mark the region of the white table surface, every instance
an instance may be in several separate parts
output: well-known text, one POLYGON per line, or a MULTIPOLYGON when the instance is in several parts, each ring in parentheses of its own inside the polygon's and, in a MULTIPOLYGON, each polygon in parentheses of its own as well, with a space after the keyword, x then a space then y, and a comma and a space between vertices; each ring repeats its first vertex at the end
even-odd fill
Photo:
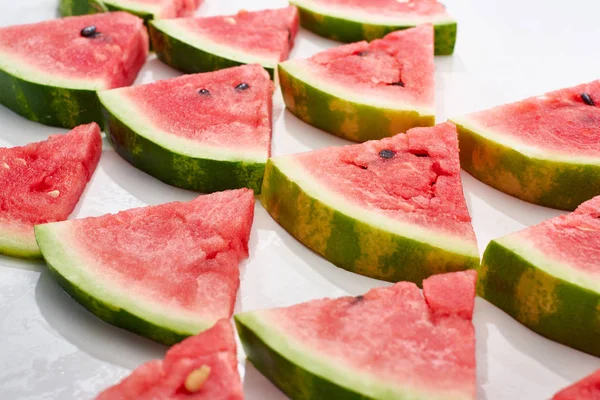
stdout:
MULTIPOLYGON (((458 20, 458 40, 454 56, 436 58, 437 102, 437 121, 456 115, 599 78, 600 60, 596 46, 600 31, 597 21, 600 5, 596 0, 572 0, 568 2, 553 0, 444 0, 449 10, 458 20)), ((139 364, 164 355, 166 348, 102 322, 69 298, 49 276, 43 263, 27 262, 0 256, 0 399, 90 399, 107 386, 117 382, 139 364)), ((474 321, 477 334, 478 398, 492 400, 547 399, 559 389, 600 367, 599 359, 552 342, 530 331, 484 300, 477 299, 474 321)), ((324 296, 357 295, 384 283, 340 270, 306 249, 276 224, 258 203, 251 241, 251 257, 241 268, 242 281, 236 311, 287 305, 324 296)), ((196 194, 170 187, 135 169, 117 156, 106 142, 100 164, 72 217, 94 216, 144 205, 191 199, 196 194)), ((481 252, 491 239, 539 222, 561 212, 527 204, 490 188, 463 172, 465 193, 481 252)), ((347 143, 342 140, 306 125, 284 110, 279 92, 275 96, 273 154, 278 155, 298 152, 347 143)), ((15 146, 45 139, 49 134, 65 131, 30 122, 0 106, 0 146, 15 146)), ((38 21, 56 17, 57 0, 0 0, 0 26, 38 21)), ((240 350, 240 365, 247 400, 278 400, 286 398, 247 362, 240 350)), ((231 14, 241 8, 254 9, 285 6, 285 0, 254 0, 250 6, 245 0, 205 0, 199 15, 231 14)), ((337 44, 301 30, 292 57, 304 57, 337 44)), ((140 74, 137 84, 179 75, 152 57, 140 74)))

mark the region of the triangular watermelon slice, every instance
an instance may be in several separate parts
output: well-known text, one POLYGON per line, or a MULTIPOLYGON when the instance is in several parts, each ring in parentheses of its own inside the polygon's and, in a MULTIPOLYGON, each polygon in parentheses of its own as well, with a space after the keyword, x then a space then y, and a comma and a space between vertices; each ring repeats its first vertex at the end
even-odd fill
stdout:
POLYGON ((439 399, 474 400, 476 392, 475 349, 474 327, 471 321, 474 307, 476 272, 469 271, 435 276, 424 281, 423 297, 415 284, 402 282, 390 287, 374 289, 362 296, 317 300, 284 308, 262 310, 237 314, 235 320, 245 351, 253 365, 285 393, 295 399, 439 399))
POLYGON ((255 64, 226 69, 210 73, 190 75, 133 87, 99 93, 100 100, 107 111, 110 140, 117 152, 133 165, 168 184, 205 193, 235 188, 248 187, 259 193, 265 165, 270 153, 273 85, 267 73, 261 66, 255 64))
POLYGON ((29 144, 23 147, 0 148, 0 226, 0 253, 25 258, 41 258, 41 254, 35 240, 34 225, 42 223, 65 220, 73 210, 92 175, 99 161, 102 149, 100 130, 96 123, 78 127, 66 134, 50 136, 46 141, 29 144))
POLYGON ((553 218, 542 223, 491 241, 485 251, 482 262, 479 286, 479 294, 537 333, 563 344, 600 357, 600 195, 577 208, 573 213, 553 218))
POLYGON ((156 360, 146 363, 139 367, 118 384, 102 392, 95 400, 182 400, 186 399, 195 400, 243 400, 243 390, 240 377, 237 368, 237 349, 233 329, 229 320, 220 320, 214 327, 196 336, 189 338, 174 346, 168 351, 164 360, 156 360))
POLYGON ((361 40, 371 40, 380 38, 391 32, 416 26, 425 23, 432 23, 435 27, 435 55, 448 55, 453 53, 456 40, 457 27, 456 20, 448 14, 444 5, 436 0, 290 0, 290 3, 298 7, 301 14, 301 22, 303 27, 317 34, 331 39, 349 43, 361 40))
POLYGON ((344 138, 359 142, 391 136, 417 126, 429 126, 435 124, 435 101, 433 41, 433 27, 428 24, 415 28, 389 34, 384 39, 341 46, 317 54, 306 60, 290 60, 279 65, 279 76, 284 99, 288 109, 300 119, 316 127, 344 138))
POLYGON ((597 371, 585 378, 564 389, 555 395, 551 400, 596 400, 600 399, 600 370, 597 371))
POLYGON ((142 20, 128 13, 103 13, 86 16, 65 18, 32 24, 0 28, 0 103, 29 119, 48 125, 72 128, 81 124, 103 121, 96 91, 131 85, 148 56, 148 37, 142 20))
POLYGON ((526 201, 544 206, 566 210, 574 210, 579 204, 600 194, 600 138, 600 79, 592 82, 556 91, 452 119, 457 124, 460 136, 461 164, 465 170, 481 181, 497 189, 526 201))
POLYGON ((196 18, 173 19, 154 21, 150 23, 149 29, 152 45, 159 59, 178 70, 187 73, 208 72, 243 64, 256 63, 261 64, 273 78, 275 66, 281 61, 286 60, 293 45, 298 28, 298 11, 296 7, 255 11, 240 11, 237 15, 196 18))
POLYGON ((254 198, 251 190, 242 189, 202 196, 188 203, 175 202, 157 206, 133 209, 115 214, 36 226, 35 231, 38 244, 52 274, 67 293, 100 318, 110 323, 162 343, 171 344, 209 328, 222 318, 229 318, 232 314, 239 283, 239 263, 248 256, 248 243, 254 210, 254 198))
POLYGON ((421 284, 423 279, 433 274, 478 267, 479 255, 475 237, 462 189, 456 132, 454 124, 446 123, 430 128, 417 128, 393 137, 357 145, 327 148, 311 152, 272 158, 267 164, 262 191, 262 204, 276 221, 304 244, 339 267, 367 276, 394 282, 406 280, 421 284))
POLYGON ((78 15, 100 12, 103 8, 112 11, 125 11, 138 16, 147 21, 160 18, 174 18, 192 16, 204 0, 60 0, 59 10, 63 16, 78 15))

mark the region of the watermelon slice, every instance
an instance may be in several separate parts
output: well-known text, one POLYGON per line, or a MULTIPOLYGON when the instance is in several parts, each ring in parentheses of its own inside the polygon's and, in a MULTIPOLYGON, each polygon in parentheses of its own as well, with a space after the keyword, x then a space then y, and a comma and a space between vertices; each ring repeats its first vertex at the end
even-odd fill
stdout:
POLYGON ((148 56, 148 37, 141 19, 126 13, 105 13, 86 16, 65 18, 33 24, 0 28, 0 103, 29 119, 48 125, 71 128, 85 123, 102 121, 101 110, 95 91, 131 85, 148 56))
POLYGON ((92 175, 98 163, 102 149, 100 130, 96 123, 78 127, 66 134, 50 136, 47 141, 32 143, 24 147, 0 148, 0 215, 0 253, 25 258, 41 258, 41 254, 35 240, 34 225, 42 223, 65 220, 73 210, 92 175))
POLYGON ((265 208, 277 222, 304 244, 337 266, 370 277, 394 282, 406 280, 421 284, 423 279, 433 274, 473 268, 479 266, 479 253, 462 189, 455 125, 447 123, 431 128, 417 128, 395 137, 349 146, 327 148, 307 153, 271 158, 267 164, 262 191, 262 202, 265 208))
POLYGON ((371 40, 380 38, 391 32, 412 27, 426 23, 434 23, 435 31, 435 54, 440 55, 448 55, 453 53, 456 39, 457 25, 455 19, 448 14, 443 4, 435 0, 290 0, 291 4, 296 5, 300 11, 301 24, 305 28, 321 36, 348 43, 363 40, 371 40))
POLYGON ((146 363, 134 370, 132 374, 116 385, 106 390, 99 395, 96 400, 154 400, 165 399, 224 400, 243 400, 243 390, 239 374, 237 370, 237 352, 234 334, 230 321, 222 319, 214 327, 196 336, 188 338, 173 347, 168 351, 164 360, 156 360, 146 363))
POLYGON ((35 226, 36 238, 50 271, 67 293, 89 310, 105 321, 161 343, 171 344, 210 328, 220 319, 231 317, 239 284, 239 262, 248 256, 248 242, 254 209, 254 198, 251 190, 242 189, 202 196, 188 203, 175 202, 158 206, 133 209, 115 214, 35 226))
POLYGON ((235 320, 246 354, 255 367, 292 399, 433 399, 474 400, 476 395, 475 348, 474 328, 471 321, 474 305, 476 271, 468 271, 434 276, 424 281, 423 297, 415 284, 404 282, 398 283, 391 287, 374 289, 362 296, 317 300, 284 308, 262 310, 237 314, 235 320))
POLYGON ((259 192, 266 161, 270 154, 273 85, 266 71, 260 65, 247 65, 204 74, 190 75, 129 88, 125 88, 99 93, 100 100, 107 112, 111 143, 119 154, 134 166, 171 185, 207 193, 234 188, 247 187, 259 192))
POLYGON ((600 194, 600 138, 600 107, 600 79, 593 82, 557 91, 453 119, 459 128, 462 167, 476 178, 497 189, 526 201, 549 207, 573 211, 579 204, 600 194))
POLYGON ((208 72, 243 64, 256 63, 261 64, 273 78, 275 66, 281 61, 286 60, 293 44, 298 28, 298 11, 296 7, 257 11, 253 12, 241 11, 237 15, 197 18, 170 19, 154 21, 148 26, 153 48, 161 60, 174 68, 186 73, 208 72))
POLYGON ((384 39, 371 42, 361 42, 326 50, 306 60, 291 60, 278 65, 281 88, 287 108, 300 119, 316 127, 344 138, 359 142, 391 136, 417 126, 435 125, 435 98, 434 79, 433 30, 431 25, 424 25, 419 27, 389 34, 384 39))
POLYGON ((479 294, 531 329, 553 340, 600 357, 600 263, 600 196, 582 204, 574 213, 554 218, 537 225, 492 241, 485 251, 481 268, 479 294))
POLYGON ((596 400, 600 399, 600 370, 598 370, 591 375, 564 389, 555 395, 551 400, 596 400))
POLYGON ((107 9, 110 11, 125 11, 140 17, 147 21, 160 18, 174 18, 192 16, 204 0, 60 0, 59 10, 62 16, 80 15, 99 12, 103 9, 107 9))

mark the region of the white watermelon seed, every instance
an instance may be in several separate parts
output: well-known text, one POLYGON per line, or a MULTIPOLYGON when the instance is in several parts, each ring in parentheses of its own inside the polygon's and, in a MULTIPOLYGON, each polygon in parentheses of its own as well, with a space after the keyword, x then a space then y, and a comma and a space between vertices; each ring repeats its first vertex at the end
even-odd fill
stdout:
POLYGON ((191 393, 195 393, 199 391, 207 379, 211 371, 210 367, 206 365, 201 365, 203 366, 192 371, 187 377, 184 383, 186 390, 191 393))
POLYGON ((27 165, 27 164, 26 160, 25 160, 21 158, 16 158, 15 161, 16 162, 25 166, 27 165))
POLYGON ((10 169, 10 166, 5 162, 3 162, 2 166, 6 169, 10 169))
POLYGON ((60 191, 58 190, 54 190, 52 191, 51 191, 47 193, 50 197, 55 198, 56 198, 60 195, 60 191))
POLYGON ((231 17, 228 17, 224 19, 227 23, 234 25, 238 24, 237 23, 235 19, 231 17))

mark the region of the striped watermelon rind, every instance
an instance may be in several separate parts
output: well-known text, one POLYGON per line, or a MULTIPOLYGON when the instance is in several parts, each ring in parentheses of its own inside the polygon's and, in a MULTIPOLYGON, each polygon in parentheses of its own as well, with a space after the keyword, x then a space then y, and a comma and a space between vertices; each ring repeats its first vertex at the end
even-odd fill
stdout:
POLYGON ((384 221, 366 212, 360 217, 361 210, 345 209, 343 202, 337 198, 335 207, 321 200, 326 189, 307 188, 310 178, 303 173, 288 156, 268 160, 263 181, 261 200, 264 207, 279 224, 305 245, 339 267, 369 277, 393 282, 410 281, 420 285, 425 278, 435 274, 477 268, 479 264, 479 256, 477 248, 473 243, 418 227, 394 222, 384 225, 384 221))
POLYGON ((596 281, 584 278, 575 280, 568 276, 565 268, 558 267, 552 268, 554 262, 532 248, 508 236, 502 239, 492 240, 485 251, 479 272, 478 295, 493 303, 518 321, 532 330, 552 340, 596 356, 600 356, 600 287, 596 281))
POLYGON ((59 11, 62 17, 69 16, 75 16, 89 14, 99 13, 108 11, 105 5, 101 2, 97 0, 60 0, 59 5, 59 11))
POLYGON ((360 142, 392 136, 400 132, 404 132, 413 127, 435 125, 435 110, 422 109, 400 104, 395 105, 388 102, 384 105, 377 99, 370 99, 366 96, 359 94, 350 100, 344 90, 307 74, 297 60, 291 60, 278 65, 278 76, 286 107, 298 118, 318 128, 349 140, 360 142))
POLYGON ((584 202, 600 194, 600 181, 594 177, 600 176, 600 158, 596 159, 590 157, 568 156, 537 152, 529 154, 524 150, 519 152, 518 146, 504 144, 494 139, 496 135, 481 128, 467 117, 451 118, 457 126, 459 136, 461 167, 479 180, 501 191, 531 203, 553 208, 571 211, 584 202))
POLYGON ((22 226, 18 223, 0 222, 0 254, 27 259, 41 259, 42 255, 36 242, 30 226, 22 226))
POLYGON ((394 31, 411 28, 423 23, 433 23, 435 32, 434 46, 436 55, 449 55, 453 53, 455 45, 457 32, 457 24, 454 19, 446 15, 429 19, 410 20, 391 22, 369 21, 369 15, 350 17, 344 17, 324 11, 317 10, 305 0, 291 0, 290 4, 297 6, 300 13, 300 24, 306 29, 323 37, 346 43, 350 43, 365 40, 369 41, 380 38, 394 31))

